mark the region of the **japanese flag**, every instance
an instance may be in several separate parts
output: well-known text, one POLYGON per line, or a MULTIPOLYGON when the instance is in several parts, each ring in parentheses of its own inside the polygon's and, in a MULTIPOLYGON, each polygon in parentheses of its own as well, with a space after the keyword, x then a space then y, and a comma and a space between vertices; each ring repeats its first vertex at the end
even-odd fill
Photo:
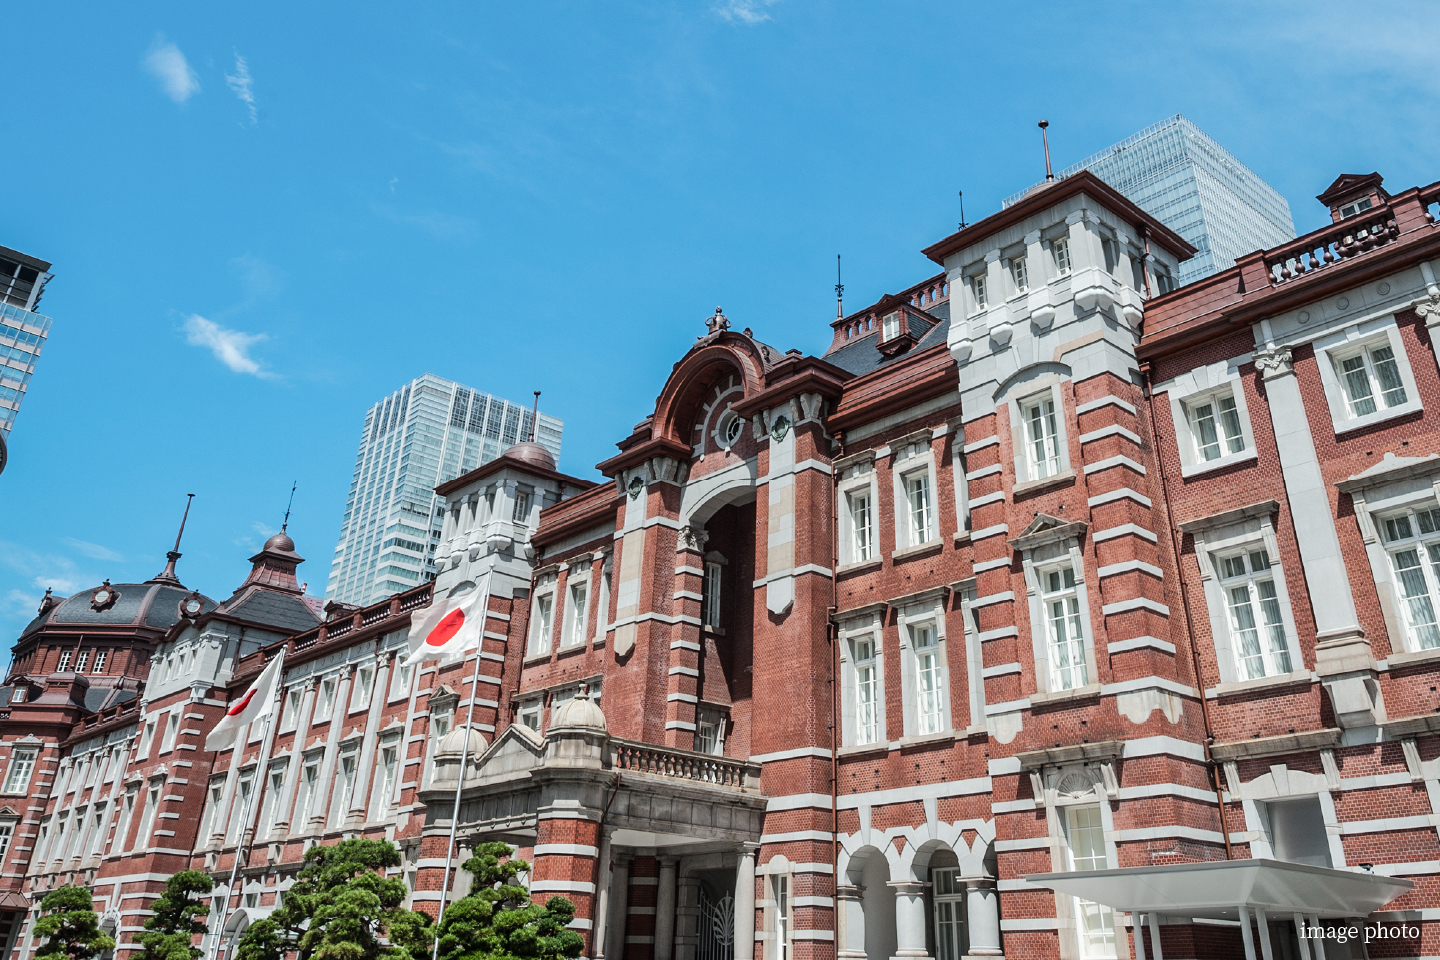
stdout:
POLYGON ((405 665, 415 665, 424 660, 454 660, 480 645, 484 616, 484 605, 478 602, 483 591, 474 590, 462 597, 450 599, 433 605, 412 620, 409 637, 410 652, 405 665))
POLYGON ((274 691, 281 675, 283 652, 270 662, 244 694, 229 705, 224 716, 206 737, 205 746, 206 751, 215 751, 233 745, 237 736, 251 723, 269 715, 274 708, 274 691))

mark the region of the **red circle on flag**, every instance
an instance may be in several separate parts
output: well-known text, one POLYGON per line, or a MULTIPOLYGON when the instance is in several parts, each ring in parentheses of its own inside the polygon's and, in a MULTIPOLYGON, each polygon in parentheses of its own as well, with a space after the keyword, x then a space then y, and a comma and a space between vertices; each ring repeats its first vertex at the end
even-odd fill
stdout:
POLYGON ((227 715, 234 716, 242 712, 249 704, 255 695, 257 691, 253 688, 247 692, 243 698, 227 711, 227 715))
POLYGON ((432 646, 441 646, 450 640, 463 626, 465 619, 465 612, 460 609, 455 609, 443 617, 426 637, 425 644, 432 646))

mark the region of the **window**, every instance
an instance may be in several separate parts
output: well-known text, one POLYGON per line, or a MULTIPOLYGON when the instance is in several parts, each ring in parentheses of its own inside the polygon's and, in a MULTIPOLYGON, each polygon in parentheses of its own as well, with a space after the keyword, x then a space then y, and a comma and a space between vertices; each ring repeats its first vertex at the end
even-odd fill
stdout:
POLYGON ((87 807, 81 807, 75 811, 69 841, 65 851, 65 858, 67 859, 79 856, 83 853, 87 822, 87 807))
POLYGON ((869 487, 846 495, 849 524, 851 555, 850 562, 859 563, 870 561, 874 552, 871 499, 869 487))
POLYGON ((400 664, 393 674, 393 684, 391 692, 391 699, 398 699, 408 695, 413 671, 413 665, 407 664, 400 664))
POLYGON ((855 740, 856 745, 875 743, 880 740, 879 677, 875 640, 873 636, 852 640, 854 670, 855 740))
POLYGON ((1243 452, 1247 446, 1239 412, 1233 392, 1215 395, 1187 403, 1186 407, 1197 459, 1202 462, 1217 460, 1228 455, 1243 452))
POLYGON ((792 960, 790 940, 791 936, 791 911, 789 875, 774 875, 771 879, 772 898, 774 906, 776 945, 775 960, 792 960))
POLYGON ((27 792, 38 754, 38 750, 33 748, 23 748, 14 750, 5 784, 5 793, 22 793, 27 792))
POLYGON ((597 625, 596 632, 596 643, 603 643, 606 635, 606 626, 608 621, 612 582, 611 555, 607 553, 603 557, 596 616, 597 625))
POLYGON ((588 582, 583 581, 569 585, 569 607, 564 642, 568 647, 585 643, 588 612, 588 582))
POLYGON ((1339 210, 1340 219, 1347 219, 1356 215, 1372 207, 1372 201, 1368 198, 1364 198, 1341 206, 1339 210))
POLYGON ((14 823, 0 823, 0 864, 3 864, 4 860, 9 848, 13 836, 14 828, 14 823))
POLYGON ((1378 525, 1388 553, 1401 599, 1401 612, 1412 650, 1440 648, 1440 626, 1437 622, 1435 597, 1440 586, 1440 510, 1425 508, 1410 510, 1383 518, 1378 525))
POLYGON ((1039 480, 1058 474, 1061 469, 1061 463, 1055 401, 1052 395, 1047 394, 1022 404, 1021 409, 1029 469, 1029 480, 1039 480))
POLYGON ((930 475, 928 467, 904 474, 903 479, 906 504, 906 528, 910 545, 919 545, 936 538, 930 475))
POLYGON ((259 902, 260 894, 255 892, 250 893, 246 893, 244 897, 244 906, 248 909, 253 909, 259 907, 259 902))
POLYGON ((1152 263, 1152 271, 1155 278, 1156 289, 1159 294, 1166 294, 1175 290, 1177 285, 1174 278, 1164 265, 1157 261, 1152 263))
POLYGON ((1085 652, 1079 596, 1073 566, 1068 563, 1059 567, 1054 567, 1040 571, 1041 599, 1046 625, 1052 691, 1072 689, 1084 686, 1088 683, 1088 669, 1085 652))
POLYGON ((435 772, 435 755, 442 740, 450 732, 455 708, 453 704, 448 704, 443 706, 434 707, 430 724, 431 742, 427 764, 427 779, 433 779, 435 772))
POLYGON ((933 920, 935 933, 936 955, 935 960, 961 960, 965 943, 964 924, 964 907, 966 896, 966 887, 958 868, 931 869, 934 913, 933 920))
POLYGON ((102 674, 104 672, 108 651, 104 650, 96 650, 92 669, 92 673, 97 674, 102 674))
POLYGON ((250 802, 254 786, 254 776, 252 771, 240 775, 237 785, 237 793, 226 833, 226 843, 235 843, 239 838, 243 825, 248 819, 251 811, 250 802))
POLYGON ((291 824, 292 832, 300 832, 306 829, 312 803, 318 783, 319 758, 306 758, 299 785, 291 824))
POLYGON ((370 820, 375 821, 383 819, 389 812, 399 769, 399 741, 382 745, 380 750, 379 777, 375 795, 373 799, 370 820))
POLYGON ((60 657, 58 667, 58 672, 64 672, 69 670, 72 657, 72 651, 63 651, 60 657))
POLYGON ((1051 248, 1057 275, 1062 276, 1068 275, 1072 269, 1071 257, 1068 236, 1061 236, 1052 241, 1051 248))
POLYGON ((1391 342, 1387 340, 1373 344, 1348 354, 1338 354, 1333 357, 1341 383, 1350 417, 1357 418, 1402 405, 1407 402, 1407 393, 1391 342))
POLYGON ((518 717, 520 724, 539 733, 541 726, 542 703, 538 700, 533 700, 519 706, 518 717))
POLYGON ((512 515, 512 520, 517 523, 527 523, 530 510, 531 492, 523 488, 517 490, 512 515))
MULTIPOLYGON (((84 854, 88 857, 101 855, 104 844, 104 833, 105 805, 101 804, 96 807, 91 819, 90 841, 84 854)), ((0 853, 0 862, 3 862, 3 853, 0 853)))
POLYGON ((139 759, 147 758, 149 755, 155 732, 157 721, 151 720, 145 724, 138 756, 139 759))
POLYGON ((132 821, 138 791, 137 787, 128 790, 122 806, 121 815, 113 846, 113 852, 118 853, 126 849, 129 827, 132 821))
POLYGON ((303 698, 303 688, 295 687, 286 692, 283 708, 283 714, 281 726, 282 731, 294 730, 298 724, 303 698))
POLYGON ((944 676, 939 644, 934 624, 910 626, 910 634, 916 673, 916 732, 920 735, 939 733, 945 727, 944 694, 944 676))
POLYGON ((1252 679, 1289 673, 1292 669, 1279 600, 1268 554, 1265 549, 1256 549, 1240 554, 1219 558, 1217 569, 1228 607, 1229 622, 1241 679, 1252 679))
MULTIPOLYGON (((1072 871, 1104 870, 1109 867, 1100 808, 1096 805, 1083 805, 1064 808, 1064 819, 1069 867, 1072 871)), ((1116 937, 1113 911, 1109 907, 1074 898, 1077 928, 1081 956, 1088 958, 1116 958, 1116 937)))
POLYGON ((1119 261, 1119 246, 1114 237, 1102 234, 1101 242, 1105 268, 1107 272, 1113 275, 1117 268, 1119 261))
POLYGON ((161 753, 172 751, 176 743, 183 708, 178 708, 169 712, 162 741, 161 753))
POLYGON ((1010 259, 1010 272, 1016 293, 1025 293, 1029 287, 1027 260, 1023 254, 1010 259))
POLYGON ((68 814, 62 813, 57 818, 52 844, 52 851, 54 859, 63 860, 65 855, 66 847, 66 831, 68 819, 68 814))
POLYGON ((1267 832, 1276 860, 1328 868, 1332 867, 1327 830, 1319 796, 1300 799, 1272 801, 1263 804, 1268 827, 1267 832))
POLYGON ((161 785, 152 783, 147 790, 139 828, 132 849, 137 850, 145 849, 149 845, 149 841, 161 795, 161 785))
POLYGON ((288 766, 288 760, 271 766, 268 783, 265 788, 260 827, 258 834, 259 838, 268 837, 277 820, 280 800, 284 788, 285 776, 288 766))
POLYGON ((529 656, 538 656, 548 653, 550 648, 552 629, 552 616, 553 594, 547 593, 536 598, 531 634, 529 656))
POLYGON ((723 425, 721 432, 723 439, 722 446, 727 449, 734 445, 739 439, 743 430, 744 420, 737 415, 731 413, 723 425))
POLYGON ((332 788, 331 808, 329 814, 329 824, 332 829, 343 824, 351 805, 351 798, 357 778, 358 759, 357 748, 352 747, 340 753, 336 781, 332 788))
POLYGON ((334 702, 339 679, 333 675, 321 681, 312 719, 312 724, 330 719, 334 706, 334 702))
POLYGON ((90 651, 86 650, 80 652, 77 659, 75 669, 77 673, 82 673, 85 671, 89 661, 90 651))
POLYGON ((899 336, 900 332, 900 314, 896 312, 884 316, 882 320, 882 340, 887 340, 899 336))
POLYGON ((369 705, 375 674, 375 667, 371 663, 357 668, 354 692, 352 696, 351 711, 359 710, 369 705))
POLYGON ((723 565, 717 561, 707 561, 705 565, 705 574, 703 586, 702 609, 702 621, 705 626, 718 628, 721 624, 722 575, 723 565))
POLYGON ((985 274, 976 274, 970 278, 970 289, 977 309, 982 311, 988 308, 987 280, 985 274))
POLYGON ((726 719, 718 710, 703 708, 697 712, 696 730, 694 740, 694 750, 700 753, 717 756, 723 755, 726 719))

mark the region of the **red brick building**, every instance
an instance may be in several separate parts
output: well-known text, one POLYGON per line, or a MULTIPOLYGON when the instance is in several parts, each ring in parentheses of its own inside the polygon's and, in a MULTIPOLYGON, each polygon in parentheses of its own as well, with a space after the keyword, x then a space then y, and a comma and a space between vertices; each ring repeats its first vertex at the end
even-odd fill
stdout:
MULTIPOLYGON (((1439 955, 1440 575, 1440 375, 1429 327, 1440 322, 1438 184, 1390 196, 1377 175, 1341 177, 1323 194, 1333 225, 1179 290, 1172 282, 1190 247, 1088 172, 1050 184, 924 251, 943 272, 834 322, 823 356, 773 348, 716 312, 595 484, 564 475, 531 443, 448 483, 436 581, 387 601, 237 647, 184 691, 138 674, 145 706, 89 705, 60 665, 18 647, 15 677, 54 701, 31 747, 13 724, 0 729, 6 771, 26 749, 49 771, 117 730, 128 783, 159 784, 173 823, 139 845, 156 864, 141 871, 110 840, 94 860, 96 895, 143 905, 179 848, 220 882, 213 930, 237 934, 280 901, 308 844, 361 835, 395 839, 416 908, 437 908, 452 825, 461 851, 501 838, 532 862, 531 891, 573 899, 589 957, 632 960, 831 958, 1362 956, 1356 944, 1309 939, 1309 927, 1366 921, 1385 936, 1366 945, 1370 957, 1439 955), (185 768, 152 750, 152 725, 180 713, 179 743, 197 737, 273 657, 284 655, 278 713, 218 756, 185 768), (411 610, 480 590, 487 616, 481 649, 457 665, 400 669, 411 610)), ((8 814, 41 828, 88 801, 38 774, 8 814)), ((15 906, 85 866, 20 856, 17 840, 5 864, 15 906)), ((167 663, 231 608, 201 599, 207 612, 130 641, 167 663)), ((293 545, 270 543, 255 569, 274 597, 295 597, 293 545)))

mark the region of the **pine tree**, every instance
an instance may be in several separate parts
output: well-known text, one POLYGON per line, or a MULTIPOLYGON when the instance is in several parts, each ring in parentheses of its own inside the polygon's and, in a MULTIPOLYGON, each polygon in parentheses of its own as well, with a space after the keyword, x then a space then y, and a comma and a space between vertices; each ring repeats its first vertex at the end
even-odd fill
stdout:
POLYGON ((501 960, 505 958, 536 958, 544 960, 579 957, 584 945, 582 936, 566 928, 574 916, 574 903, 563 897, 552 897, 544 904, 533 903, 527 889, 516 882, 517 875, 530 869, 528 862, 508 858, 512 849, 503 842, 481 843, 463 866, 474 877, 471 892, 448 907, 439 932, 439 954, 442 960, 501 960))
POLYGON ((46 894, 41 903, 41 909, 46 912, 35 924, 34 931, 37 936, 48 938, 46 942, 36 953, 37 960, 44 958, 76 960, 84 960, 115 947, 115 940, 101 931, 93 906, 93 898, 89 888, 82 886, 67 886, 57 888, 46 894))
POLYGON ((193 936, 205 933, 204 919, 210 912, 209 904, 195 897, 210 893, 214 883, 209 875, 201 871, 187 870, 173 875, 167 880, 165 893, 152 904, 153 915, 144 923, 145 932, 135 935, 135 941, 144 947, 143 960, 198 960, 204 952, 193 945, 193 936))

